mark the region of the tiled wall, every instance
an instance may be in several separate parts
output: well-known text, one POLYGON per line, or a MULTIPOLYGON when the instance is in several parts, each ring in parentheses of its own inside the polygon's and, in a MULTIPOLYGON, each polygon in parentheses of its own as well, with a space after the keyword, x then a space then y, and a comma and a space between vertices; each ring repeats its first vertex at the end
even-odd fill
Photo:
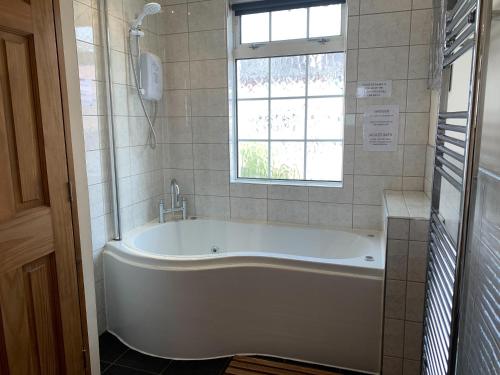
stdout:
POLYGON ((92 241, 95 267, 94 271, 96 286, 96 293, 99 331, 103 330, 105 319, 102 266, 100 262, 102 248, 112 235, 112 223, 110 199, 110 171, 108 129, 106 103, 103 99, 105 94, 103 60, 103 49, 99 26, 99 15, 95 0, 82 2, 73 1, 78 58, 85 145, 91 219, 92 241))
POLYGON ((427 89, 428 47, 432 26, 431 0, 395 0, 349 1, 349 12, 346 120, 344 170, 344 188, 267 186, 263 185, 230 184, 229 177, 227 78, 226 19, 227 9, 226 0, 186 1, 174 0, 166 8, 166 25, 161 31, 165 49, 164 62, 167 86, 167 127, 164 154, 165 180, 176 177, 187 197, 192 213, 202 216, 346 227, 382 229, 382 193, 383 189, 412 190, 423 190, 426 160, 429 120, 430 95, 427 89), (362 145, 362 113, 370 104, 400 104, 401 118, 398 149, 393 152, 365 152, 362 145), (355 99, 354 94, 358 80, 393 80, 393 97, 380 99, 355 99))
MULTIPOLYGON (((128 58, 125 52, 127 48, 126 34, 128 23, 144 5, 144 0, 108 0, 109 13, 111 56, 111 71, 118 166, 117 171, 120 187, 120 206, 122 225, 125 230, 153 219, 156 213, 154 207, 163 191, 163 175, 161 166, 162 144, 154 151, 146 145, 148 133, 147 128, 135 90, 132 86, 133 79, 128 58)), ((97 306, 99 331, 102 332, 105 326, 105 313, 101 254, 105 243, 113 238, 112 209, 110 187, 110 154, 105 83, 104 48, 100 25, 100 13, 103 9, 100 0, 73 0, 79 69, 87 170, 91 216, 92 241, 94 256, 97 306)), ((157 19, 151 18, 145 24, 146 35, 143 39, 143 48, 160 54, 158 48, 157 19)), ((162 142, 161 131, 164 120, 161 111, 157 126, 162 142)))
POLYGON ((430 204, 423 192, 386 192, 386 199, 385 212, 387 223, 387 247, 385 293, 384 329, 383 342, 383 375, 420 375, 420 364, 422 339, 427 257, 429 216, 430 204))
MULTIPOLYGON (((120 219, 122 234, 157 217, 157 208, 159 199, 163 196, 163 170, 162 166, 163 146, 163 131, 165 124, 164 110, 165 106, 162 100, 157 105, 155 127, 157 135, 157 144, 155 149, 151 148, 151 144, 149 125, 142 109, 136 88, 130 61, 129 49, 130 43, 135 58, 137 54, 135 38, 130 41, 128 30, 130 22, 140 12, 147 1, 143 0, 108 0, 110 42, 111 54, 110 64, 111 68, 113 117, 114 125, 120 219)), ((160 56, 163 52, 158 31, 165 14, 159 14, 144 18, 143 29, 144 37, 140 38, 141 51, 148 51, 160 56)), ((155 110, 151 101, 145 101, 147 111, 153 120, 155 110)))
MULTIPOLYGON (((146 0, 108 0, 109 14, 114 122, 119 184, 120 216, 124 232, 157 216, 158 199, 168 193, 170 180, 175 177, 188 201, 188 213, 204 216, 355 228, 381 229, 383 224, 382 193, 384 189, 422 190, 424 186, 425 158, 428 133, 430 96, 426 86, 429 41, 432 19, 431 0, 395 0, 349 1, 349 18, 345 147, 343 188, 298 187, 234 184, 229 182, 229 130, 226 27, 228 10, 226 0, 189 1, 185 0, 162 0, 163 14, 147 18, 145 25, 146 36, 142 41, 143 48, 161 56, 163 61, 165 94, 159 109, 157 127, 159 145, 154 151, 148 145, 148 128, 136 95, 127 54, 127 23, 139 12, 146 0), (400 104, 401 118, 398 150, 394 152, 365 153, 362 144, 362 114, 368 104, 400 104), (354 94, 358 80, 393 79, 393 99, 355 99, 354 94)), ((99 22, 100 0, 74 0, 86 148, 86 156, 92 217, 92 229, 100 329, 104 328, 104 312, 102 266, 99 258, 104 244, 112 237, 108 130, 104 80, 103 47, 99 22)))

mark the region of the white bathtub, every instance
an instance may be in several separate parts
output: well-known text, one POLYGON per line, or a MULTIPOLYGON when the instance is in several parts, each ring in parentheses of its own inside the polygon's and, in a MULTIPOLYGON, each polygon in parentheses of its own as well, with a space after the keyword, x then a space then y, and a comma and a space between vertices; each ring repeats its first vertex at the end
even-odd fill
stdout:
POLYGON ((384 253, 380 233, 339 231, 304 227, 217 221, 200 219, 161 224, 149 224, 129 233, 122 242, 109 243, 104 253, 106 301, 108 330, 134 349, 156 356, 179 359, 203 359, 239 354, 259 354, 276 356, 378 374, 380 370, 383 294, 384 253))

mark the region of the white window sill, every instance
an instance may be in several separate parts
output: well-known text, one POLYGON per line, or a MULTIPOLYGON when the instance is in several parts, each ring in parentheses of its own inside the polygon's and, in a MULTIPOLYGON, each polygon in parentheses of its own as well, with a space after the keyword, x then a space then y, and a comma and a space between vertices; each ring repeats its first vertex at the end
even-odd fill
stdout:
POLYGON ((343 188, 343 181, 311 181, 289 180, 276 180, 260 179, 238 178, 231 178, 230 183, 235 184, 244 184, 267 185, 272 185, 293 186, 316 187, 320 187, 343 188))

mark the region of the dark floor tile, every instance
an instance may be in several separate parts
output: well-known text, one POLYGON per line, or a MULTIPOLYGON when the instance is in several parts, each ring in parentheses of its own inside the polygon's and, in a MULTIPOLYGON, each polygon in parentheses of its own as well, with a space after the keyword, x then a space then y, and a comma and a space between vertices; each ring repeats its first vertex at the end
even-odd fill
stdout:
POLYGON ((200 361, 172 361, 168 367, 161 373, 164 375, 219 375, 223 373, 228 364, 229 358, 221 358, 219 359, 208 360, 200 361))
POLYGON ((101 373, 104 373, 107 368, 110 367, 111 363, 103 361, 100 361, 100 365, 101 373))
POLYGON ((115 337, 111 333, 105 332, 99 337, 100 359, 105 362, 113 362, 129 349, 115 337))
POLYGON ((149 356, 138 352, 133 350, 129 350, 115 362, 115 364, 146 371, 153 373, 158 374, 164 369, 166 368, 170 361, 165 359, 149 356))
POLYGON ((107 369, 104 374, 107 375, 151 375, 151 373, 138 370, 126 367, 115 365, 113 365, 107 369))

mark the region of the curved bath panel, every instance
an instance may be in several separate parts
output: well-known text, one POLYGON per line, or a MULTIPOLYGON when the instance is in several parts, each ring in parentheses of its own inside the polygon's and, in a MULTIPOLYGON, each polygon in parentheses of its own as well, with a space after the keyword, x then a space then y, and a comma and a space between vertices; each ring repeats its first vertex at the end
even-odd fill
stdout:
POLYGON ((186 228, 190 222, 149 225, 134 233, 122 243, 109 244, 104 254, 107 314, 108 328, 130 346, 149 354, 166 358, 185 359, 202 359, 240 354, 255 353, 281 357, 374 373, 380 372, 383 287, 383 255, 380 236, 366 237, 367 233, 358 233, 300 228, 292 228, 294 233, 298 231, 303 242, 297 245, 297 238, 292 238, 294 244, 279 230, 289 227, 201 220, 192 228, 186 228), (265 252, 254 249, 251 240, 241 244, 241 250, 232 248, 230 235, 223 238, 224 231, 259 234, 265 237, 258 240, 265 252), (205 223, 219 238, 198 235, 190 229, 199 229, 205 223), (349 251, 340 248, 337 252, 330 249, 347 244, 358 244, 364 247, 351 249, 356 257, 348 258, 349 251), (208 255, 208 249, 218 244, 223 252, 208 255), (201 247, 197 254, 186 250, 195 245, 201 247), (314 250, 315 241, 328 247, 314 250), (150 250, 154 241, 157 246, 156 253, 150 250), (169 245, 160 245, 160 237, 169 245), (366 261, 365 256, 371 256, 373 261, 366 261), (194 238, 200 243, 189 243, 194 238), (137 247, 139 241, 145 250, 137 247), (318 254, 330 256, 321 259, 318 254), (172 240, 175 232, 178 239, 172 240), (289 255, 284 249, 290 248, 289 255))

